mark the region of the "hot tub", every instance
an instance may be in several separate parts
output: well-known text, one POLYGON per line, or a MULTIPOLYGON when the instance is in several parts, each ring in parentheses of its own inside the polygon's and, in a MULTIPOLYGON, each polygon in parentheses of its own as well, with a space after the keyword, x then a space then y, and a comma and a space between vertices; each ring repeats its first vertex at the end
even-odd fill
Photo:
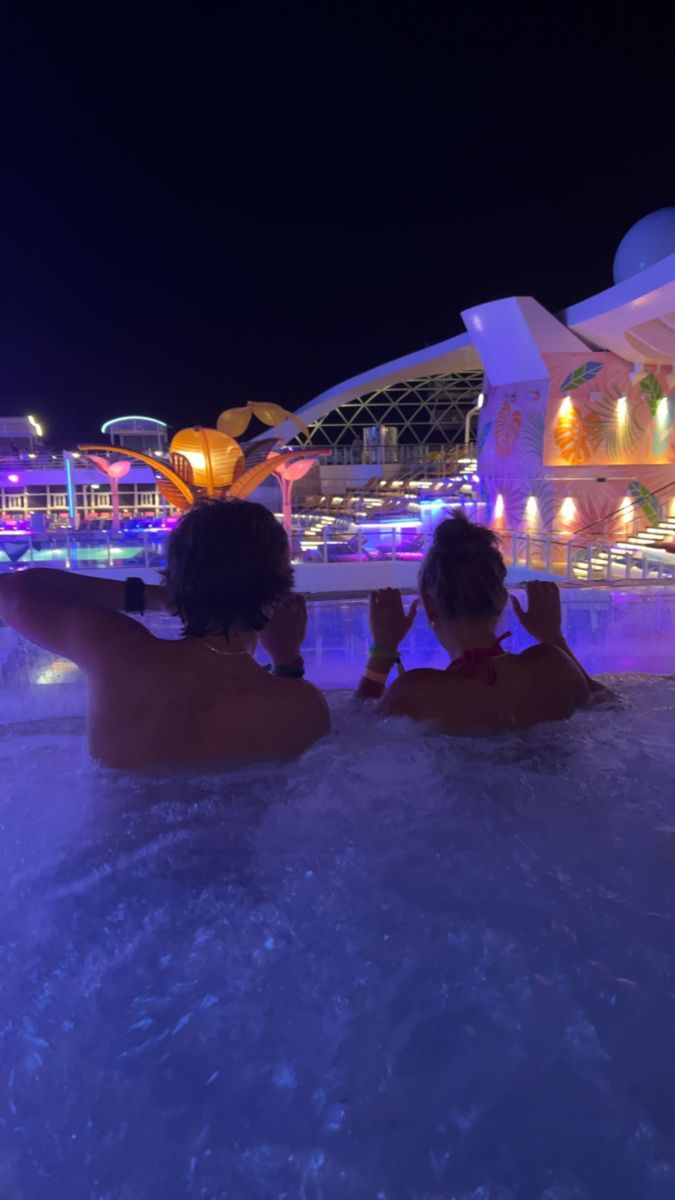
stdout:
MULTIPOLYGON (((669 1200, 675 1193, 675 863, 675 682, 635 672, 675 672, 675 595, 609 591, 566 595, 567 629, 590 669, 616 672, 622 707, 580 714, 568 723, 491 739, 446 739, 425 734, 406 721, 380 719, 337 692, 332 697, 334 732, 293 765, 236 766, 217 774, 104 771, 85 752, 82 680, 2 630, 0 909, 0 1195, 8 1200, 296 1200, 432 1200, 669 1200)), ((333 688, 354 685, 367 639, 363 603, 325 604, 312 608, 307 657, 312 675, 333 688)), ((409 663, 437 661, 431 634, 419 620, 404 654, 409 663)))

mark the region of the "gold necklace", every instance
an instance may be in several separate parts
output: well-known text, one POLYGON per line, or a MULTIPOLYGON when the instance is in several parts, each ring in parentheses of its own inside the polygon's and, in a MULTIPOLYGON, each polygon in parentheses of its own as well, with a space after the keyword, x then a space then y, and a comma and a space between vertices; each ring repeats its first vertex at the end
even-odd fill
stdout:
POLYGON ((240 650, 236 651, 219 649, 205 640, 198 638, 197 640, 213 653, 219 656, 225 657, 236 656, 250 655, 250 650, 240 650))

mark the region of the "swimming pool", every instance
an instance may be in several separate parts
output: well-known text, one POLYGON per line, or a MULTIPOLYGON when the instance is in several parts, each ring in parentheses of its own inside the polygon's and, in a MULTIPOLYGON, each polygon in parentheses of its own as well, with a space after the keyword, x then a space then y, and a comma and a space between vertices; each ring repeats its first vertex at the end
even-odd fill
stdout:
MULTIPOLYGON (((218 774, 110 773, 91 765, 84 746, 81 683, 48 684, 48 664, 11 636, 2 642, 0 905, 0 1195, 11 1200, 249 1199, 667 1200, 675 1194, 674 764, 675 681, 624 675, 618 682, 623 707, 579 715, 568 723, 495 739, 449 740, 425 735, 404 721, 382 721, 339 695, 333 698, 334 733, 295 764, 236 767, 218 774)), ((570 634, 592 668, 675 671, 675 596, 601 594, 568 597, 570 634)), ((327 683, 352 683, 365 636, 363 604, 320 606, 312 611, 308 660, 327 683)), ((433 654, 429 632, 420 620, 406 655, 409 660, 433 654)))

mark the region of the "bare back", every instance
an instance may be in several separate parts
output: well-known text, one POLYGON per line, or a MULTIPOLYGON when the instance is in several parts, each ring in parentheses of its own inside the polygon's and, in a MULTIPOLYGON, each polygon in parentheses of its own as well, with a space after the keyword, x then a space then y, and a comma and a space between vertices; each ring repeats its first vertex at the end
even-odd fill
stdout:
POLYGON ((320 692, 303 679, 280 679, 272 677, 247 654, 227 656, 212 654, 204 643, 195 639, 174 641, 157 639, 135 623, 133 654, 124 646, 101 648, 85 665, 90 689, 89 712, 89 737, 92 754, 108 766, 131 767, 160 762, 175 762, 233 756, 296 754, 328 731, 328 709, 320 692))
POLYGON ((471 679, 448 671, 423 669, 406 672, 389 687, 382 700, 382 711, 392 715, 405 715, 435 723, 446 733, 458 735, 482 734, 511 729, 525 729, 541 722, 568 719, 577 708, 588 702, 589 690, 581 670, 563 651, 549 643, 532 647, 519 654, 506 654, 493 660, 495 677, 492 683, 486 673, 471 679))

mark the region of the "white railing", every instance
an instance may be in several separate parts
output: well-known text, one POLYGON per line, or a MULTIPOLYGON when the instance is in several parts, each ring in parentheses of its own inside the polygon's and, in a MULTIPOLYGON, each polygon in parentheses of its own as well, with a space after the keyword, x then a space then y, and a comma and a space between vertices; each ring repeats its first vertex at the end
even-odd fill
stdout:
MULTIPOLYGON (((574 584, 635 582, 675 584, 675 555, 649 547, 620 547, 605 541, 587 543, 550 535, 510 531, 500 534, 503 554, 508 566, 534 576, 538 574, 574 584)), ((53 565, 70 569, 159 568, 166 566, 168 529, 130 531, 117 535, 102 531, 0 532, 0 572, 35 565, 53 565)), ((294 537, 294 561, 308 563, 412 561, 421 560, 429 545, 434 530, 420 530, 413 533, 394 529, 365 534, 360 528, 351 534, 326 528, 314 538, 299 530, 294 537)))

